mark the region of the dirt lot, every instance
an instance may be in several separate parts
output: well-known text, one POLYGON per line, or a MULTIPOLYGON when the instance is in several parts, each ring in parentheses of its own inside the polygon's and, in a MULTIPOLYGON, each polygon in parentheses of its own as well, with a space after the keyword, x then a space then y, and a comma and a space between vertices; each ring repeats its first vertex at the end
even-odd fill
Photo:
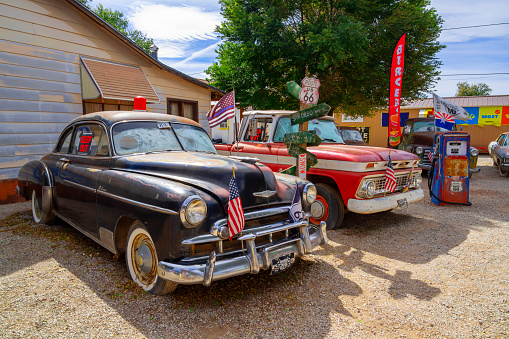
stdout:
POLYGON ((487 156, 480 159, 481 173, 473 176, 470 193, 471 207, 459 206, 438 207, 431 203, 427 192, 424 200, 404 210, 372 215, 346 215, 345 229, 329 232, 329 243, 279 276, 269 276, 266 272, 213 283, 210 288, 199 286, 180 286, 172 296, 156 297, 143 293, 128 278, 123 257, 117 258, 67 225, 37 226, 32 223, 28 203, 0 206, 0 279, 0 338, 33 338, 112 337, 135 338, 379 338, 505 338, 509 336, 509 178, 500 177, 487 156))

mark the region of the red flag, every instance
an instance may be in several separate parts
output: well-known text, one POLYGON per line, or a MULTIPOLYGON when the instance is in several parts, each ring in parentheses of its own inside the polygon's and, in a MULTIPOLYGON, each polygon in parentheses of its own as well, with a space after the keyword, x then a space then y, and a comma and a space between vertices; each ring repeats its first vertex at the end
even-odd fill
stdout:
POLYGON ((234 235, 241 232, 244 228, 245 220, 241 200, 239 194, 237 186, 234 175, 230 181, 229 188, 228 216, 229 236, 231 241, 234 235))
POLYGON ((400 109, 401 93, 404 62, 405 34, 403 34, 400 38, 393 53, 391 68, 390 81, 389 111, 389 125, 388 132, 389 144, 392 146, 397 146, 400 142, 401 137, 400 120, 400 109))
POLYGON ((386 171, 386 177, 385 188, 386 192, 394 192, 397 187, 397 183, 394 171, 392 162, 390 156, 390 152, 388 158, 388 163, 386 171))
POLYGON ((230 118, 234 117, 235 113, 234 94, 234 90, 220 99, 216 105, 207 113, 207 117, 209 121, 209 125, 211 128, 230 118))

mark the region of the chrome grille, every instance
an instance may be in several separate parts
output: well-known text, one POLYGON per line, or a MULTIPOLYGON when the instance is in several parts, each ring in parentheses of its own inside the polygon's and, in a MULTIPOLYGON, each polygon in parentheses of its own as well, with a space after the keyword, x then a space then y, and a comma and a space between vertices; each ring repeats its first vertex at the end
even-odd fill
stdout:
POLYGON ((428 154, 432 151, 429 149, 425 149, 424 152, 422 160, 422 165, 424 165, 431 166, 431 162, 429 161, 428 154))
MULTIPOLYGON (((383 177, 371 179, 374 182, 375 186, 375 196, 380 195, 385 193, 385 184, 386 180, 385 176, 383 177)), ((408 181, 408 178, 410 174, 408 173, 409 174, 397 175, 396 174, 397 187, 395 191, 396 192, 401 191, 406 185, 408 181)), ((415 185, 415 176, 413 176, 411 184, 410 182, 410 187, 414 187, 415 185)))

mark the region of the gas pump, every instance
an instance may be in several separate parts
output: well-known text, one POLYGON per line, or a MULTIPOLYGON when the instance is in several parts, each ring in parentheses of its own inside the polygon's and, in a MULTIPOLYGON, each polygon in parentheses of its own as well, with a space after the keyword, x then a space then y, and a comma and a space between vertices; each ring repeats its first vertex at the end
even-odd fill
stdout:
POLYGON ((436 136, 434 147, 434 155, 431 168, 428 174, 428 185, 432 202, 438 205, 447 205, 447 204, 472 206, 469 200, 469 160, 470 138, 469 133, 459 132, 446 132, 436 136))

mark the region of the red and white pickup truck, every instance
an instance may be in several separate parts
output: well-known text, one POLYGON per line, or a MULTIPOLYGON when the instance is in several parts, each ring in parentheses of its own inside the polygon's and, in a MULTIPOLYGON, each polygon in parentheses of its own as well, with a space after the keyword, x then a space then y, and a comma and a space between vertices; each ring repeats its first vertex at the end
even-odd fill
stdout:
MULTIPOLYGON (((319 162, 308 170, 307 178, 317 186, 318 196, 311 209, 312 222, 326 221, 328 230, 341 227, 345 212, 350 211, 357 213, 367 214, 391 210, 423 199, 421 170, 417 165, 420 159, 415 155, 405 151, 378 147, 345 145, 339 133, 333 117, 327 116, 308 121, 308 130, 314 130, 323 142, 318 146, 308 147, 307 150, 317 156, 319 162), (397 181, 397 190, 393 193, 385 192, 385 175, 388 162, 389 150, 397 181), (412 178, 409 189, 403 191, 411 174, 412 178)), ((274 171, 280 171, 296 164, 296 158, 289 155, 283 140, 284 134, 298 131, 298 125, 291 126, 290 117, 291 111, 245 111, 239 131, 239 142, 234 144, 232 140, 227 140, 227 144, 215 143, 216 148, 220 154, 257 158, 274 171)))

